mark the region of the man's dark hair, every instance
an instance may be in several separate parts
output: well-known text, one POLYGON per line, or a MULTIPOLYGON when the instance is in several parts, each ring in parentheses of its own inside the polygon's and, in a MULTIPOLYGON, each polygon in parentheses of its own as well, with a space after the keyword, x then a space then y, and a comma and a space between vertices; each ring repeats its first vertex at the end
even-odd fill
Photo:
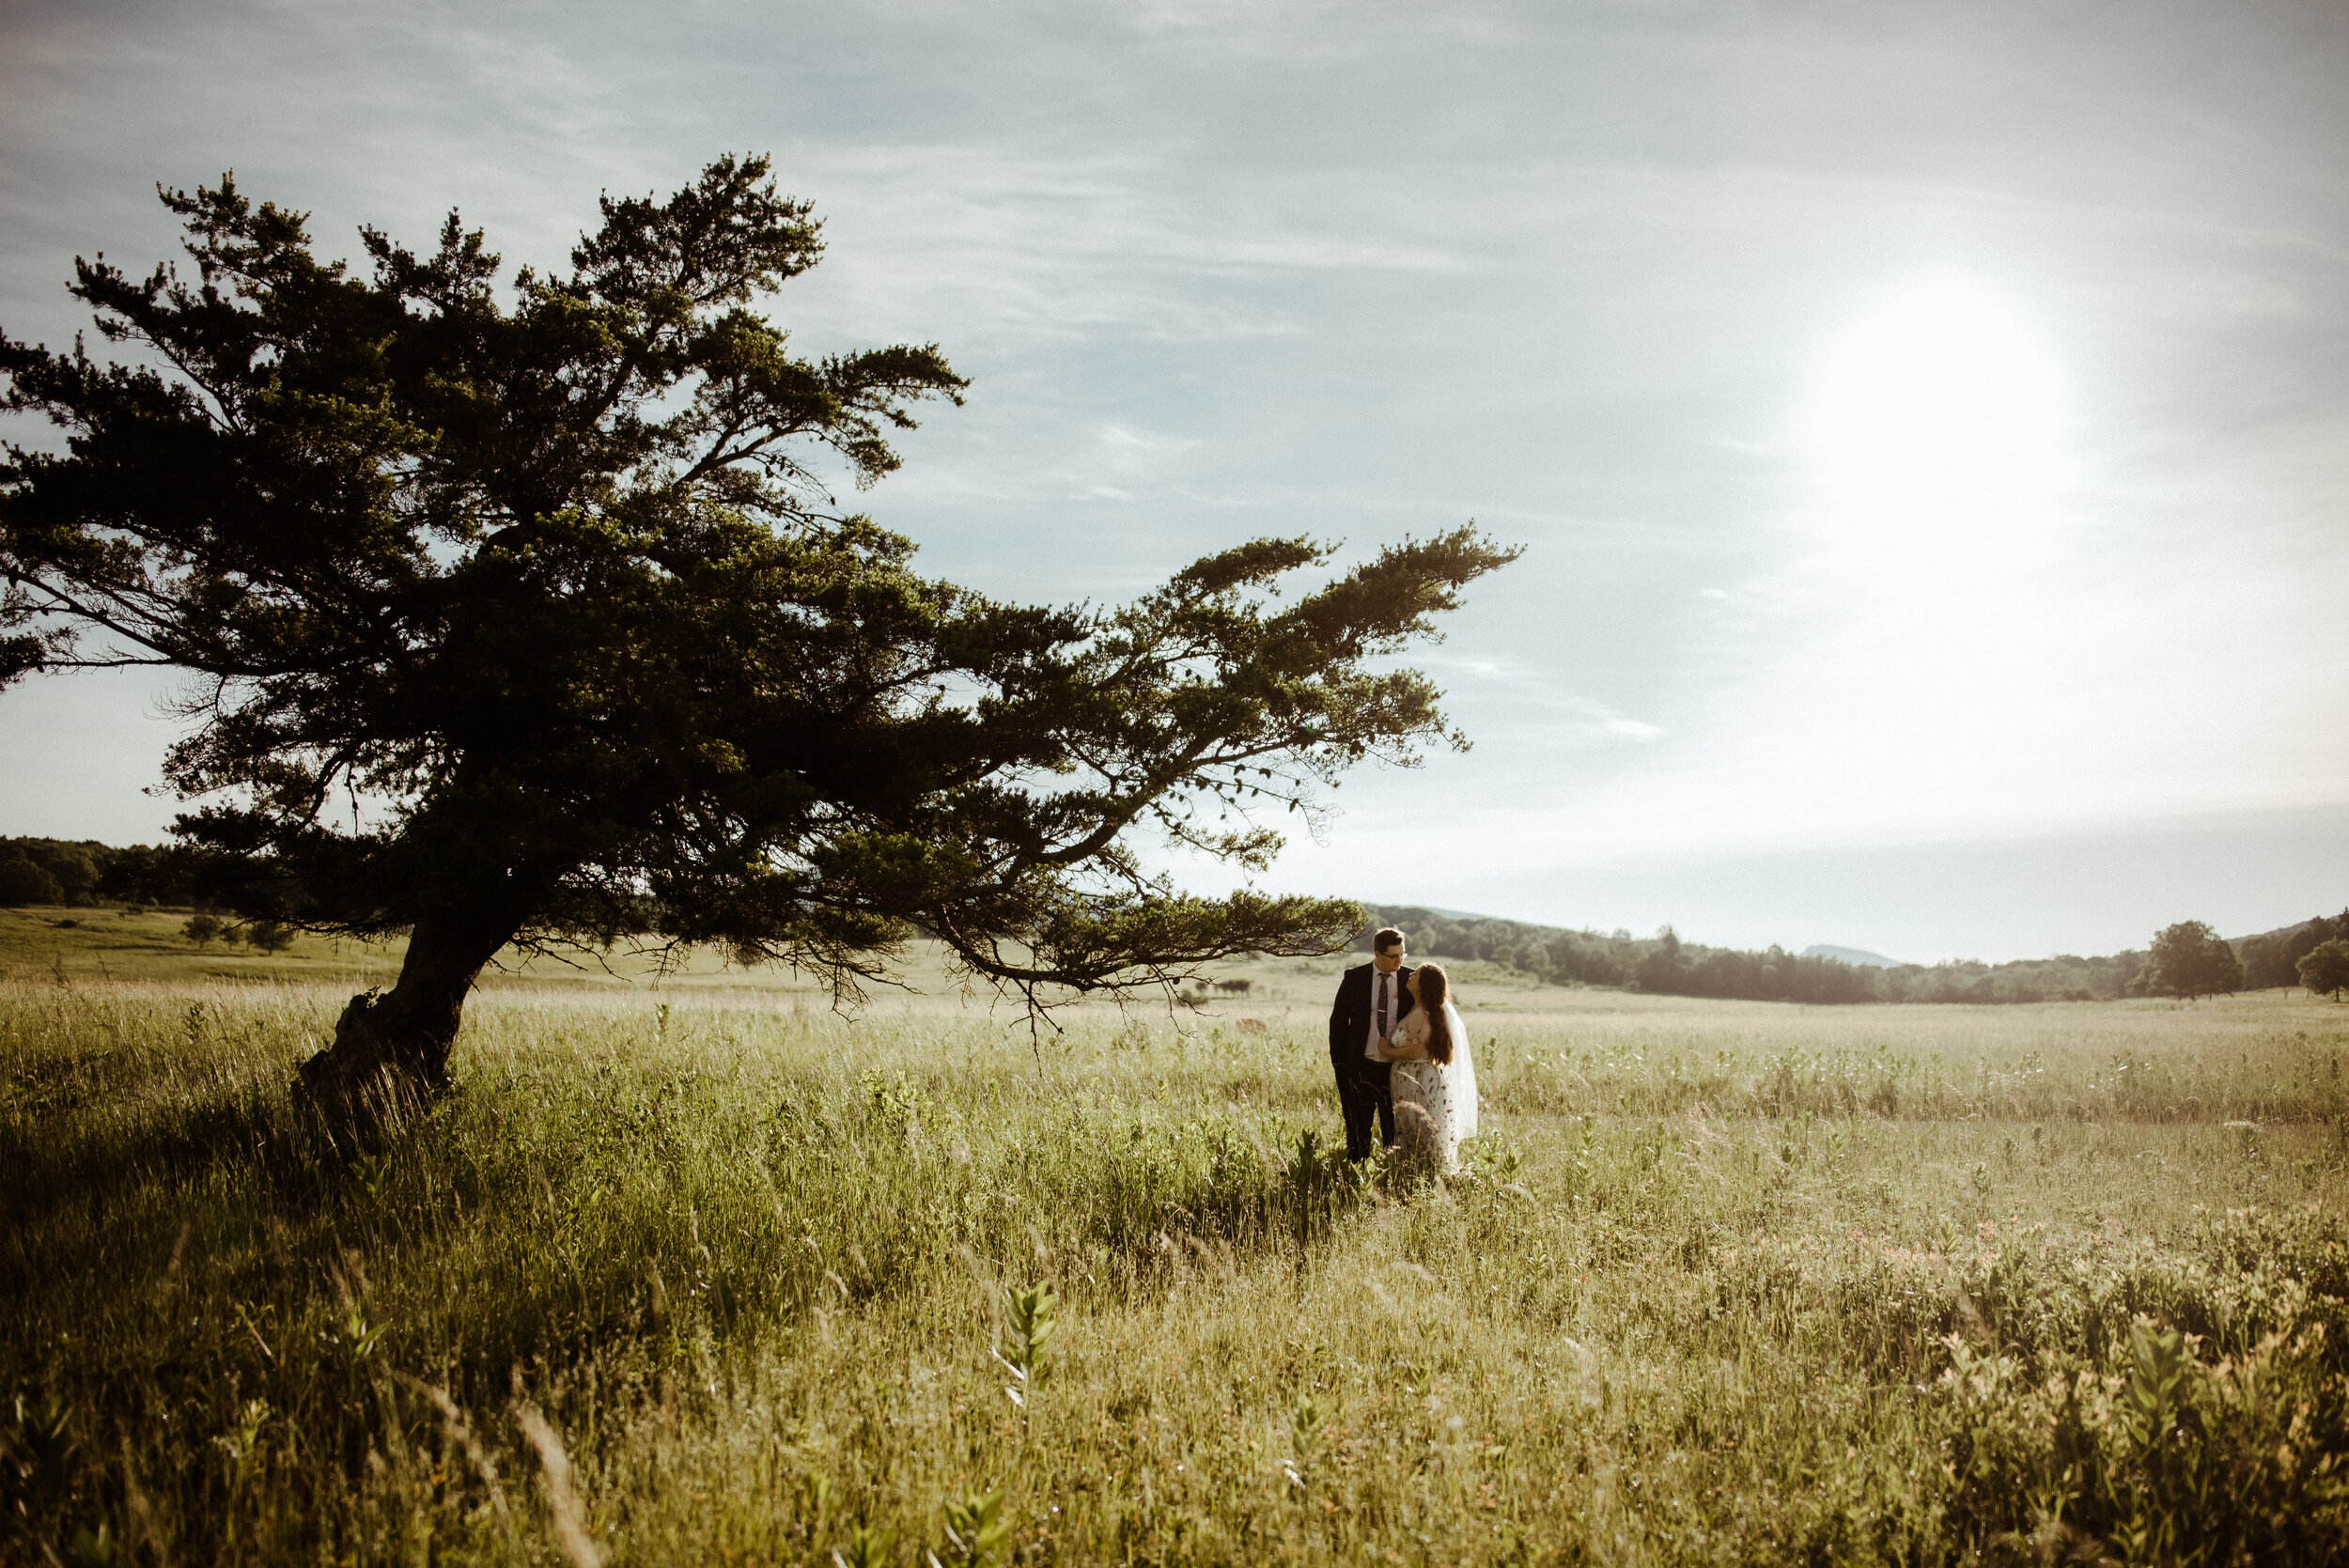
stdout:
POLYGON ((1373 939, 1373 953, 1380 952, 1391 946, 1405 946, 1406 939, 1405 933, 1395 927, 1384 927, 1376 933, 1373 939))

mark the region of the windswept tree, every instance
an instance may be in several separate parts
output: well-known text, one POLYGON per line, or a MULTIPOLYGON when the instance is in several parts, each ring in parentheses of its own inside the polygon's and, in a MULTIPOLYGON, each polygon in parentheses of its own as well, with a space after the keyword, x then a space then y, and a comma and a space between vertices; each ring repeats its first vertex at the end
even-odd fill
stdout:
POLYGON ((2243 967, 2231 945, 2203 922, 2186 920, 2161 930, 2153 939, 2147 973, 2142 978, 2145 990, 2167 992, 2186 1000, 2240 990, 2244 982, 2243 967))
POLYGON ((913 571, 911 543, 831 499, 828 472, 868 486, 899 464, 888 440, 926 398, 958 402, 966 384, 933 345, 806 357, 755 306, 821 255, 812 209, 777 193, 765 160, 723 158, 667 200, 609 198, 563 274, 513 273, 452 213, 428 255, 366 228, 358 269, 315 255, 303 216, 220 186, 163 196, 184 224, 191 272, 78 261, 72 287, 123 363, 0 340, 7 407, 52 420, 63 449, 9 445, 0 472, 0 675, 144 663, 188 671, 191 732, 168 756, 168 781, 199 806, 176 830, 216 858, 212 893, 246 918, 410 943, 392 989, 353 999, 304 1078, 329 1105, 428 1097, 443 1085, 466 993, 500 948, 607 942, 630 934, 815 968, 847 987, 882 976, 910 933, 934 934, 967 971, 1026 993, 1164 985, 1226 955, 1332 951, 1358 921, 1343 899, 1181 896, 1144 868, 1140 834, 1260 868, 1283 842, 1265 813, 1310 811, 1348 765, 1459 745, 1423 675, 1385 663, 1512 553, 1468 527, 1391 546, 1360 568, 1285 583, 1331 561, 1329 546, 1270 537, 1208 555, 1128 606, 1105 610, 1013 606, 913 571))

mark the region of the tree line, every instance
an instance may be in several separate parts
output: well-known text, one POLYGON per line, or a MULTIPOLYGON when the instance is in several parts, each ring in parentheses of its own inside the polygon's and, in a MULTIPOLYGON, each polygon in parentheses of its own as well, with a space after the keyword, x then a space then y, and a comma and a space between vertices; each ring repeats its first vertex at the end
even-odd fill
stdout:
POLYGON ((199 900, 198 878, 204 857, 195 849, 181 845, 113 846, 95 840, 72 841, 40 837, 0 838, 0 906, 86 906, 104 903, 132 906, 193 906, 199 900))
POLYGON ((181 933, 199 949, 217 941, 231 946, 244 944, 260 953, 280 953, 293 944, 297 931, 286 923, 267 919, 242 920, 226 916, 206 895, 205 877, 208 856, 187 845, 112 846, 96 840, 70 841, 36 837, 0 838, 0 907, 47 906, 71 908, 113 904, 128 908, 187 908, 191 912, 181 933))
POLYGON ((2157 934, 2148 948, 2098 956, 2061 955, 1993 965, 1969 959, 1877 969, 1781 949, 1740 950, 1686 942, 1668 925, 1652 937, 1553 927, 1494 918, 1453 917, 1417 907, 1377 906, 1354 946, 1365 952, 1377 926, 1393 924, 1408 933, 1412 952, 1434 957, 1493 962, 1549 984, 1634 988, 1657 994, 1828 1004, 1935 1002, 1989 1004, 2105 1000, 2151 995, 2194 997, 2299 985, 2326 995, 2349 989, 2349 913, 2231 942, 2201 922, 2181 922, 2157 934))
MULTIPOLYGON (((1772 948, 1743 951, 1684 941, 1669 925, 1651 937, 1560 928, 1494 918, 1447 916, 1418 907, 1377 906, 1353 945, 1367 952, 1372 930, 1390 924, 1408 931, 1414 951, 1435 957, 1493 962, 1550 984, 1623 987, 1667 995, 1827 1004, 1933 1002, 1987 1004, 2105 1000, 2151 995, 2186 998, 2298 986, 2337 998, 2349 991, 2349 911, 2233 941, 2220 937, 2205 922, 2180 922, 2157 933, 2147 950, 2090 957, 2066 955, 1992 965, 1969 959, 1877 969, 1772 948)), ((190 907, 189 939, 199 945, 248 938, 243 924, 220 919, 206 904, 207 853, 188 845, 110 846, 97 840, 0 838, 0 905, 190 907)), ((267 920, 251 923, 268 950, 287 945, 291 929, 267 920)))
POLYGON ((2299 926, 2248 939, 2238 945, 2247 988, 2259 989, 2304 984, 2310 989, 2337 995, 2349 986, 2349 908, 2335 918, 2317 917, 2299 926))

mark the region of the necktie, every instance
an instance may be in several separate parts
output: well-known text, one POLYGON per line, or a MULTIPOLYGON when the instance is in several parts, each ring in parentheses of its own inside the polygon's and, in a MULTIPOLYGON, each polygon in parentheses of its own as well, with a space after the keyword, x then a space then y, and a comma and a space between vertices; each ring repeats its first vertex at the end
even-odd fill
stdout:
POLYGON ((1376 975, 1377 1000, 1375 1017, 1375 1035, 1383 1043, 1389 1032, 1390 1001, 1388 987, 1391 977, 1381 972, 1376 975))

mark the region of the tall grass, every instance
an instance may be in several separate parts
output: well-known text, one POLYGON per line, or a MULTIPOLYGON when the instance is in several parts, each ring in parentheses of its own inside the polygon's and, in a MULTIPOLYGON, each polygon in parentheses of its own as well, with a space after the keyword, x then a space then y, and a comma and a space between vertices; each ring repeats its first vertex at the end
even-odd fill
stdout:
POLYGON ((2349 1532, 2338 1460, 2345 1442, 2341 1009, 2281 1002, 1942 1011, 1688 1006, 1474 1021, 1490 1129, 1452 1188, 1361 1177, 1327 1153, 1337 1125, 1316 1032, 1300 1018, 1259 1033, 1101 1015, 1036 1048, 982 1014, 877 1011, 860 1024, 762 999, 494 991, 475 1001, 455 1095, 401 1141, 338 1149, 307 1129, 285 1087, 341 1001, 329 990, 20 984, 0 987, 0 1247, 7 1551, 14 1560, 340 1561, 1132 1561, 2028 1560, 2061 1552, 2136 1560, 2337 1560, 2349 1532))

